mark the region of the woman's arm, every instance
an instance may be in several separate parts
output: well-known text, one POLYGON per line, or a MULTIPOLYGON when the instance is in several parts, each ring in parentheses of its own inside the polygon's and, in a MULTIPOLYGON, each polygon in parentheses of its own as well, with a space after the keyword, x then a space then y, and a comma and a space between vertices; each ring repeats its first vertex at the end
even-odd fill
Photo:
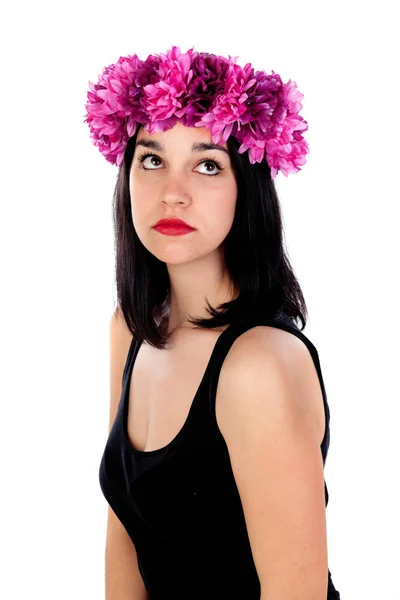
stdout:
POLYGON ((305 344, 292 334, 275 328, 260 326, 248 330, 236 340, 227 356, 221 373, 216 411, 218 424, 227 444, 233 471, 241 499, 254 561, 260 579, 262 600, 326 600, 328 575, 323 462, 320 449, 322 393, 313 360, 305 344))
MULTIPOLYGON (((148 600, 148 594, 146 590, 139 570, 136 551, 133 543, 122 524, 109 506, 108 513, 105 558, 105 600, 148 600)), ((113 425, 122 391, 122 376, 132 336, 122 316, 118 313, 114 313, 110 322, 110 407, 109 432, 113 425)))
POLYGON ((129 536, 111 508, 109 508, 106 543, 105 560, 105 600, 148 600, 148 594, 146 590, 138 567, 136 550, 129 536))

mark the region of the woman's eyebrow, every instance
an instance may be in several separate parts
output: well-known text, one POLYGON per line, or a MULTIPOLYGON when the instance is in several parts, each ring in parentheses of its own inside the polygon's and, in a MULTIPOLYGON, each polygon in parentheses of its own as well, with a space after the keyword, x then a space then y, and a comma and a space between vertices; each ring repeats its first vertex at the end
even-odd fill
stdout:
MULTIPOLYGON (((196 142, 192 146, 192 152, 199 152, 207 150, 219 150, 224 152, 230 155, 227 149, 221 145, 212 143, 196 142)), ((162 152, 165 151, 163 147, 159 142, 152 140, 142 139, 136 142, 136 146, 140 146, 139 145, 162 152)))

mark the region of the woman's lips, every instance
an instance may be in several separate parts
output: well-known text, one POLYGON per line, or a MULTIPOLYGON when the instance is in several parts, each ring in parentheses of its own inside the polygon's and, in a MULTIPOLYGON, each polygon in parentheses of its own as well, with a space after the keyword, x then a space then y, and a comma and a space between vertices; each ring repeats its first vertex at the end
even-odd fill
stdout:
POLYGON ((175 224, 176 225, 168 224, 162 224, 154 226, 154 229, 163 234, 168 235, 181 235, 189 233, 195 231, 195 229, 183 225, 175 224))

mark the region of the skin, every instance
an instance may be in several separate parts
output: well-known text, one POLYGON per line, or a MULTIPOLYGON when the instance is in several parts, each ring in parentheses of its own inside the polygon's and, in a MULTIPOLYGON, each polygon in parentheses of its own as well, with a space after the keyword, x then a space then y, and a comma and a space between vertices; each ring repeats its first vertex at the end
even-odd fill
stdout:
POLYGON ((130 172, 130 187, 132 218, 138 236, 145 247, 160 260, 166 263, 170 279, 171 303, 169 318, 169 330, 194 327, 186 322, 188 316, 207 317, 205 297, 215 306, 232 298, 235 293, 224 264, 224 252, 223 243, 233 223, 238 189, 229 154, 221 150, 190 151, 194 142, 212 142, 210 131, 203 127, 197 128, 184 126, 179 122, 167 131, 150 134, 142 128, 138 133, 135 151, 130 172), (191 233, 180 236, 167 236, 151 228, 160 218, 178 217, 197 229, 191 233), (138 145, 139 140, 152 140, 162 144, 163 152, 138 145), (216 176, 218 169, 213 162, 202 162, 206 159, 215 158, 224 169, 216 176), (140 163, 138 155, 148 152, 154 155, 140 163))

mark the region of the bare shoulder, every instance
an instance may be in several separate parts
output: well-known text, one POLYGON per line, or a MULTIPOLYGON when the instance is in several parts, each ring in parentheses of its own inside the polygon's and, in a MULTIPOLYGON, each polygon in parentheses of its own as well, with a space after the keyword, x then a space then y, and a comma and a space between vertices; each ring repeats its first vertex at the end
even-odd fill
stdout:
POLYGON ((218 402, 222 430, 233 415, 238 416, 242 411, 248 411, 251 402, 262 401, 262 406, 251 409, 265 411, 282 410, 284 402, 288 419, 290 414, 298 411, 307 415, 310 420, 315 423, 317 434, 322 440, 325 424, 325 420, 321 386, 311 354, 305 343, 294 334, 274 326, 256 326, 246 331, 236 339, 226 357, 220 374, 218 402))
POLYGON ((122 339, 124 339, 131 342, 133 336, 126 322, 123 314, 119 306, 113 311, 110 320, 110 329, 114 335, 118 336, 122 339))
POLYGON ((225 371, 231 375, 235 373, 240 377, 254 374, 254 370, 261 366, 266 365, 265 361, 272 362, 278 367, 293 369, 305 363, 314 366, 310 352, 302 340, 292 333, 276 327, 263 325, 253 327, 242 334, 236 339, 227 355, 224 365, 225 371))
POLYGON ((123 369, 130 346, 132 342, 133 334, 129 329, 119 306, 118 306, 111 316, 109 325, 110 343, 110 351, 113 358, 119 365, 120 369, 123 369))

